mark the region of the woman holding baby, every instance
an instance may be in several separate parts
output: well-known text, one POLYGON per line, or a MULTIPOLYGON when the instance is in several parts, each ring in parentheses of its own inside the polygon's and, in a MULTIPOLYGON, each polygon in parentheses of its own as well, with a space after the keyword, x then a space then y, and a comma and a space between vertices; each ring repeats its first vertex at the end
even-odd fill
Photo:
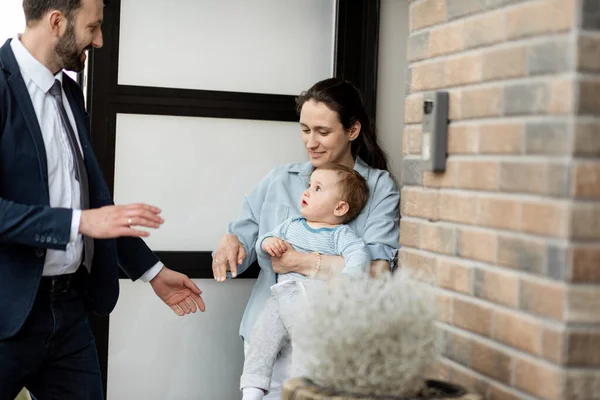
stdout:
MULTIPOLYGON (((352 84, 339 78, 331 78, 317 83, 298 97, 297 102, 303 141, 310 158, 309 162, 284 165, 273 169, 244 200, 241 217, 229 225, 228 233, 221 240, 213 256, 213 270, 216 281, 224 281, 228 278, 235 278, 257 259, 261 269, 243 317, 239 333, 247 348, 253 328, 270 296, 272 286, 276 284, 278 275, 292 273, 318 279, 327 279, 343 271, 345 266, 344 258, 340 256, 298 251, 290 245, 273 256, 261 257, 259 238, 272 231, 282 223, 292 217, 301 216, 302 199, 314 169, 330 163, 340 164, 358 173, 366 182, 368 189, 367 201, 359 214, 347 224, 363 242, 371 260, 370 271, 389 270, 395 268, 399 239, 399 192, 396 184, 389 172, 385 153, 378 144, 376 132, 368 117, 359 92, 352 84)), ((264 399, 279 399, 282 382, 290 377, 291 349, 289 345, 283 348, 275 363, 269 388, 262 388, 267 394, 264 399)))

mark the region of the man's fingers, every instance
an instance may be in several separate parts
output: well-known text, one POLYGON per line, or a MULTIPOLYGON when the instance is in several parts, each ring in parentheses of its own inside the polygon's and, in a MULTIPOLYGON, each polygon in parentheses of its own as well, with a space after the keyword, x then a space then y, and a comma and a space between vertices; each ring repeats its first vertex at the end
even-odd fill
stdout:
POLYGON ((184 280, 184 285, 188 288, 194 293, 198 294, 198 295, 202 294, 202 292, 198 286, 188 277, 187 276, 184 280))
POLYGON ((149 232, 138 230, 128 227, 121 227, 116 230, 114 235, 110 237, 125 237, 123 236, 132 237, 147 237, 151 234, 149 232))
POLYGON ((179 305, 175 305, 171 306, 172 310, 179 316, 183 316, 184 314, 184 313, 179 305))
POLYGON ((191 312, 191 308, 183 299, 178 305, 185 314, 189 314, 191 312))
POLYGON ((125 209, 130 210, 145 210, 155 214, 160 214, 162 210, 157 207, 142 203, 132 203, 134 204, 129 204, 121 207, 127 208, 125 209))
POLYGON ((205 304, 201 296, 192 293, 192 295, 190 296, 192 299, 196 304, 200 310, 200 311, 204 312, 206 307, 205 308, 205 304))

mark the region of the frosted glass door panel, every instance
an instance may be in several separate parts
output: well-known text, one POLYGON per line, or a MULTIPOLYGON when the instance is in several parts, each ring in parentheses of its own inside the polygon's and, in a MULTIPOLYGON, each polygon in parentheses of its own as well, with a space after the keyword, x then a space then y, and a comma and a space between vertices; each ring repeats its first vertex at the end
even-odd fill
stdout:
POLYGON ((121 0, 119 68, 118 84, 177 88, 259 93, 298 94, 317 81, 332 76, 335 29, 335 0, 121 0))
POLYGON ((117 118, 116 137, 114 197, 117 204, 144 202, 160 207, 165 222, 159 230, 151 231, 150 237, 145 239, 154 251, 201 251, 212 250, 226 230, 228 223, 239 215, 243 199, 273 167, 286 163, 308 161, 298 123, 248 120, 164 116, 119 114, 117 118))
POLYGON ((241 399, 241 393, 238 386, 243 364, 243 348, 238 332, 241 318, 255 280, 243 279, 219 284, 212 280, 193 280, 201 288, 207 308, 205 313, 198 313, 179 318, 155 295, 150 285, 121 279, 121 292, 119 301, 110 319, 108 378, 107 399, 112 400, 132 399, 161 400, 241 399))

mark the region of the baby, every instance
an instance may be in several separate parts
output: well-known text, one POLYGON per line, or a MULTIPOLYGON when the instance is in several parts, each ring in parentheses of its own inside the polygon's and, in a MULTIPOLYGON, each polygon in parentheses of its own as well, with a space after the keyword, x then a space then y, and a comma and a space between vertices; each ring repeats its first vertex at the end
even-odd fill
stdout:
MULTIPOLYGON (((257 240, 257 251, 262 256, 279 257, 287 250, 286 241, 297 251, 315 254, 315 268, 307 278, 313 278, 319 272, 322 254, 343 256, 345 264, 342 274, 361 274, 367 272, 371 259, 364 243, 347 224, 359 214, 368 200, 368 189, 365 179, 355 171, 338 164, 326 164, 313 171, 308 188, 304 192, 301 199, 301 217, 287 219, 272 231, 257 240)), ((301 313, 309 292, 317 290, 320 285, 318 280, 307 280, 306 276, 296 273, 288 273, 278 275, 278 282, 271 287, 271 294, 252 332, 248 345, 240 386, 243 392, 243 400, 253 400, 262 399, 265 393, 269 391, 274 362, 283 345, 293 338, 295 316, 301 313)), ((294 359, 294 342, 292 341, 292 358, 294 359)))

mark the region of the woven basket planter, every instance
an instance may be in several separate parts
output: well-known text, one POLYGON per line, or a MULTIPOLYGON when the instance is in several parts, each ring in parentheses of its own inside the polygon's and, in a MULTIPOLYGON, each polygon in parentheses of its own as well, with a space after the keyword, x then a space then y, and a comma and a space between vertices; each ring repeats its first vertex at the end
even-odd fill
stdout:
POLYGON ((481 396, 476 394, 468 393, 463 387, 446 382, 430 380, 427 383, 428 388, 437 391, 437 395, 428 397, 424 396, 418 397, 400 397, 378 396, 372 397, 342 393, 318 386, 305 379, 299 378, 295 378, 287 381, 283 384, 282 400, 425 400, 429 399, 434 400, 482 400, 481 396))

